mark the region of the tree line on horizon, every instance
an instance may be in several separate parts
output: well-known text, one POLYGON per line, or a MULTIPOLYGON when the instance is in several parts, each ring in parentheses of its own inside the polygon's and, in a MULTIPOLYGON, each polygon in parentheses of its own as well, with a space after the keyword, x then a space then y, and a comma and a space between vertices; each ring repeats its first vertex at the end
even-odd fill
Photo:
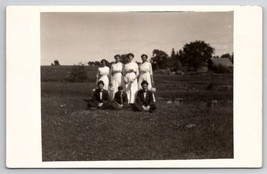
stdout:
MULTIPOLYGON (((154 70, 165 70, 176 71, 180 70, 183 71, 187 71, 191 69, 195 70, 196 72, 202 67, 207 65, 208 61, 212 58, 228 58, 233 64, 233 60, 234 54, 226 53, 220 56, 213 56, 215 52, 215 49, 209 44, 203 41, 197 40, 196 41, 188 43, 186 43, 183 47, 183 48, 176 52, 174 48, 173 47, 170 55, 168 55, 165 51, 158 49, 154 49, 152 52, 152 56, 150 60, 151 63, 154 70)), ((101 65, 100 61, 89 61, 86 65, 93 66, 99 66, 101 65)), ((126 64, 127 60, 127 54, 121 54, 121 62, 126 64)), ((60 65, 59 61, 55 60, 51 65, 58 66, 60 65)), ((108 66, 109 65, 115 62, 108 62, 108 66)), ((139 64, 142 62, 136 62, 139 64)))

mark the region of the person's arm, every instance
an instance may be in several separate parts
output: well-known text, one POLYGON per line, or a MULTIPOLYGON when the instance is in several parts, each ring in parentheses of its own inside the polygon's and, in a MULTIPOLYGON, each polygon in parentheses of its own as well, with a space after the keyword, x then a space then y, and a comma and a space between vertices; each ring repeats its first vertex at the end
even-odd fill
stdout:
POLYGON ((107 93, 107 91, 103 91, 102 96, 102 103, 109 103, 108 91, 107 93))
POLYGON ((99 70, 99 68, 96 75, 96 85, 98 82, 100 74, 98 73, 100 73, 99 70))
POLYGON ((123 103, 124 102, 123 104, 128 104, 128 98, 126 93, 124 92, 123 96, 124 95, 123 103))
POLYGON ((149 105, 148 103, 149 106, 153 104, 154 103, 153 94, 152 92, 147 93, 149 94, 149 105))
POLYGON ((122 75, 125 76, 126 74, 125 65, 122 65, 122 75))
POLYGON ((97 99, 97 94, 96 89, 93 93, 91 100, 93 104, 94 102, 94 105, 98 105, 99 101, 97 99))
POLYGON ((136 64, 136 71, 135 69, 136 73, 136 80, 139 76, 139 67, 137 63, 136 64))
POLYGON ((113 99, 114 102, 119 103, 118 94, 117 92, 116 92, 113 99))
POLYGON ((111 63, 111 65, 109 75, 112 76, 113 74, 113 67, 111 63))
POLYGON ((111 70, 108 66, 108 71, 107 76, 110 77, 111 76, 110 71, 111 73, 111 70))
POLYGON ((151 86, 154 87, 154 80, 153 75, 153 71, 151 63, 149 63, 149 71, 151 79, 151 84, 152 82, 151 86))
POLYGON ((113 71, 113 67, 112 69, 113 66, 111 64, 111 68, 110 66, 108 75, 109 81, 109 87, 113 87, 112 86, 111 78, 113 74, 112 75, 113 71))
POLYGON ((92 95, 91 99, 92 101, 96 101, 96 90, 95 90, 92 95))
POLYGON ((126 76, 125 78, 126 74, 126 72, 125 65, 123 65, 122 70, 122 74, 124 82, 125 84, 129 83, 126 81, 126 76))
POLYGON ((137 92, 136 101, 136 103, 141 104, 139 105, 143 106, 143 101, 141 100, 141 96, 142 94, 140 90, 137 92))

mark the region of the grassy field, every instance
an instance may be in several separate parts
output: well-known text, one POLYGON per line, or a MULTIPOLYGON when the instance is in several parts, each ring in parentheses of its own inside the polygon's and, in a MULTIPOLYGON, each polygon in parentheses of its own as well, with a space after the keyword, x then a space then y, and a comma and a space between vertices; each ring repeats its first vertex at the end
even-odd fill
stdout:
POLYGON ((206 75, 186 75, 182 76, 158 74, 155 75, 157 109, 155 113, 137 113, 130 110, 117 111, 109 110, 102 110, 90 111, 86 110, 86 104, 83 99, 90 97, 92 90, 95 86, 93 82, 95 81, 95 67, 88 67, 88 82, 83 82, 71 83, 64 80, 71 71, 71 66, 52 67, 49 66, 41 68, 42 78, 41 88, 42 128, 42 139, 43 161, 66 161, 70 160, 74 161, 99 160, 138 160, 183 159, 202 159, 225 158, 233 158, 233 75, 213 75, 213 77, 206 75), (169 103, 169 101, 175 98, 183 98, 183 103, 169 103), (212 90, 206 90, 212 80, 212 90), (215 105, 210 107, 211 101, 215 101, 215 105))

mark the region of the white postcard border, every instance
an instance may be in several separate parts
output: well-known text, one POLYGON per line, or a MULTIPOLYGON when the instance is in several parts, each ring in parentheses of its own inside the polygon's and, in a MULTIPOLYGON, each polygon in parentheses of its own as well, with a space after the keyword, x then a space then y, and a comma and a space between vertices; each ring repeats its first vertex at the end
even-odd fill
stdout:
POLYGON ((175 168, 232 167, 261 167, 262 163, 262 8, 255 6, 10 6, 7 8, 6 29, 6 119, 6 166, 12 168, 37 168, 41 167, 46 168, 157 168, 175 168), (41 135, 41 123, 40 64, 40 12, 100 12, 134 11, 234 11, 234 52, 235 56, 234 71, 234 159, 214 159, 192 160, 153 160, 131 161, 94 161, 60 162, 42 162, 41 135))

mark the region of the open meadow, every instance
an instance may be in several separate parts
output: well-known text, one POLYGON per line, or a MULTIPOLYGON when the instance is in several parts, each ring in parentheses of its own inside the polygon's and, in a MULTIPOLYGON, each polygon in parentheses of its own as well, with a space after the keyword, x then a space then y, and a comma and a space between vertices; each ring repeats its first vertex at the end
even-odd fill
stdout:
POLYGON ((86 103, 82 100, 89 98, 95 85, 95 81, 96 67, 87 67, 88 76, 88 80, 83 82, 70 82, 66 80, 71 71, 72 66, 41 66, 41 102, 42 124, 42 154, 43 161, 76 161, 99 160, 147 160, 180 159, 203 159, 226 158, 233 158, 233 74, 205 74, 191 75, 185 74, 184 76, 161 74, 154 74, 155 81, 157 109, 154 113, 140 113, 129 110, 116 111, 110 110, 98 110, 92 111, 86 110, 86 103), (182 102, 177 101, 178 98, 182 99, 182 102))

